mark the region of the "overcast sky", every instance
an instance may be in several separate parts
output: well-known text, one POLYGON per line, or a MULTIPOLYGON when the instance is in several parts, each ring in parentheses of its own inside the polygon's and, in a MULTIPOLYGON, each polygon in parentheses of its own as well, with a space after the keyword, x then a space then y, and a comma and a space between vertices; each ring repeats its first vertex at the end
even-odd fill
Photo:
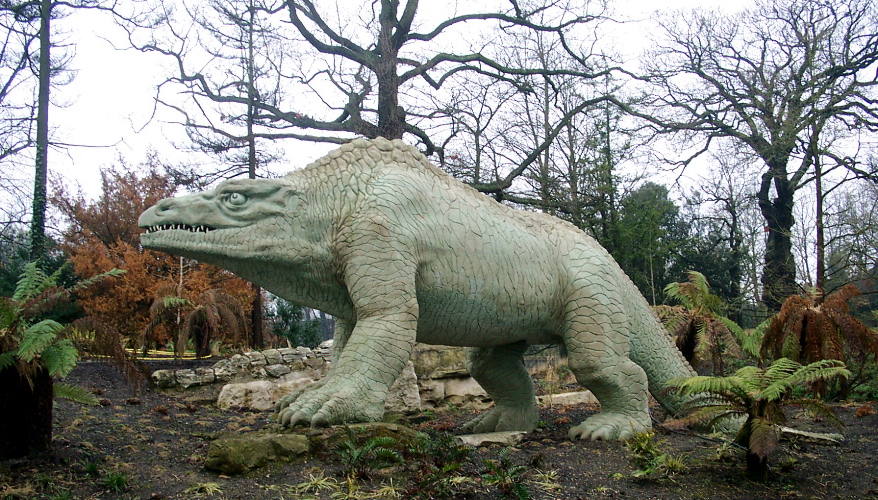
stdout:
MULTIPOLYGON (((185 144, 185 138, 179 126, 165 122, 170 116, 160 115, 151 120, 156 85, 171 73, 167 58, 133 51, 114 49, 111 42, 120 47, 126 46, 121 32, 106 16, 93 12, 74 12, 54 25, 66 33, 66 38, 75 48, 76 53, 71 65, 76 71, 75 79, 69 84, 54 91, 53 102, 57 105, 52 110, 50 119, 55 130, 53 140, 81 146, 52 150, 50 154, 50 169, 70 181, 79 183, 88 194, 95 194, 99 169, 111 164, 120 156, 132 163, 143 161, 149 148, 155 150, 168 160, 181 159, 183 154, 174 151, 174 143, 185 144)), ((638 0, 618 0, 614 8, 622 18, 643 20, 616 26, 610 33, 618 50, 634 55, 642 49, 650 29, 649 19, 657 4, 663 9, 718 8, 726 11, 739 9, 748 2, 741 0, 665 0, 661 2, 638 0)), ((297 147, 295 153, 287 155, 288 170, 300 167, 320 156, 333 146, 315 145, 311 147, 297 147)))

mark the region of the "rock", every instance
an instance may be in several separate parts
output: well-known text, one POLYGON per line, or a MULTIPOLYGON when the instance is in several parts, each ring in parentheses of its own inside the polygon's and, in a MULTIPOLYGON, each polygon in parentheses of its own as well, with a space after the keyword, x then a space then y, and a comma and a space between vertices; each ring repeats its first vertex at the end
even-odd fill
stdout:
POLYGON ((235 367, 240 371, 245 369, 249 367, 250 361, 246 356, 239 354, 234 354, 229 360, 231 365, 235 367))
POLYGON ((464 349, 460 347, 440 346, 421 344, 417 344, 413 356, 415 371, 419 380, 463 376, 469 375, 466 365, 466 354, 464 349))
POLYGON ((324 359, 319 357, 314 357, 312 358, 308 358, 304 360, 304 364, 313 369, 317 369, 318 370, 324 367, 325 363, 324 359))
POLYGON ((488 398, 487 394, 481 386, 471 377, 457 377, 459 378, 444 379, 445 389, 445 401, 456 404, 464 404, 474 400, 481 400, 488 398))
POLYGON ((273 365, 282 363, 282 356, 278 350, 274 349, 269 349, 261 352, 265 358, 267 365, 273 365))
POLYGON ((210 443, 205 468, 225 474, 239 474, 278 460, 289 461, 307 453, 310 449, 309 439, 305 436, 300 434, 272 433, 254 433, 240 436, 222 437, 210 443))
POLYGON ((227 360, 223 360, 215 364, 213 368, 215 376, 218 381, 228 381, 235 377, 240 371, 238 367, 234 365, 230 358, 227 360))
POLYGON ((265 356, 260 352, 254 351, 243 354, 248 359, 250 367, 257 367, 266 365, 266 361, 265 356))
POLYGON ((217 406, 222 409, 238 408, 249 409, 253 409, 262 411, 272 409, 277 401, 273 401, 272 395, 275 384, 266 380, 260 380, 251 382, 226 384, 222 389, 217 399, 217 406))
POLYGON ((523 431, 505 431, 501 432, 496 432, 462 435, 454 436, 458 441, 465 445, 477 447, 492 444, 498 444, 506 446, 510 446, 519 443, 527 432, 523 431))
POLYGON ((173 370, 156 370, 151 374, 151 378, 154 384, 159 388, 167 388, 176 386, 177 384, 176 378, 173 370))
POLYGON ((199 368, 194 370, 190 369, 176 371, 175 376, 177 383, 180 387, 185 389, 190 387, 211 384, 216 380, 215 374, 211 368, 199 368))
POLYGON ((265 367, 264 369, 267 374, 272 377, 277 378, 282 376, 291 372, 290 367, 284 364, 273 364, 265 367))
POLYGON ((234 408, 261 411, 273 410, 281 398, 301 388, 311 384, 315 380, 298 373, 295 378, 290 378, 280 382, 274 382, 267 380, 259 380, 250 382, 226 384, 222 389, 216 401, 217 406, 222 409, 234 408))
POLYGON ((403 425, 381 422, 370 422, 346 425, 338 425, 320 429, 309 429, 306 433, 310 440, 312 449, 316 451, 328 451, 335 450, 342 441, 349 439, 348 428, 358 441, 364 441, 376 437, 392 437, 401 448, 413 443, 418 437, 419 433, 413 429, 403 425))
POLYGON ((487 407, 491 400, 482 387, 472 377, 455 377, 430 380, 419 380, 419 387, 422 407, 434 407, 449 403, 480 409, 487 407))
POLYGON ((331 349, 333 345, 334 339, 329 339, 322 342, 317 346, 319 347, 317 348, 330 350, 331 349))
POLYGON ((413 364, 410 360, 406 365, 401 375, 391 387, 385 402, 385 410, 397 412, 406 412, 417 411, 421 409, 421 402, 419 392, 418 383, 413 364))
POLYGON ((445 385, 441 380, 419 379, 419 387, 420 397, 422 405, 427 404, 431 406, 436 406, 441 405, 445 397, 445 385))
POLYGON ((590 391, 580 391, 578 392, 570 392, 566 393, 542 395, 537 398, 539 403, 543 405, 554 406, 568 406, 585 404, 594 405, 600 403, 590 391))

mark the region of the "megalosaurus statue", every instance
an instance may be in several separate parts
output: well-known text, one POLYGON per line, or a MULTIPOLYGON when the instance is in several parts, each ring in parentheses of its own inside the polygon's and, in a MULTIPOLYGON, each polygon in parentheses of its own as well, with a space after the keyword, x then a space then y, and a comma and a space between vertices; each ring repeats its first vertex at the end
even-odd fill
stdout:
POLYGON ((669 378, 695 374, 655 318, 647 303, 615 261, 594 239, 570 224, 548 215, 511 209, 462 184, 434 166, 411 145, 380 139, 353 141, 300 170, 278 179, 229 180, 208 191, 162 200, 140 216, 142 246, 224 267, 292 302, 330 313, 337 318, 333 368, 320 384, 282 401, 278 419, 287 426, 299 424, 321 425, 381 419, 387 390, 404 368, 416 342, 468 347, 468 370, 494 400, 495 406, 465 425, 474 432, 534 429, 538 418, 534 387, 521 358, 528 344, 565 344, 570 368, 582 385, 594 392, 603 410, 570 429, 571 439, 623 439, 652 426, 648 409, 648 391, 673 412, 681 403, 662 386, 669 378))

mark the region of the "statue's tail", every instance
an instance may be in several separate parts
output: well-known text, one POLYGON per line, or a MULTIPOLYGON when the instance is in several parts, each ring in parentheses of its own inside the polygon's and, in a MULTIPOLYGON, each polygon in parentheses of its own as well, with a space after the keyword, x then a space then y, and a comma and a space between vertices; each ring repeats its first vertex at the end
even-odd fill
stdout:
POLYGON ((651 394, 666 409, 678 417, 685 400, 667 389, 666 383, 672 378, 694 376, 696 373, 676 346, 647 303, 632 284, 634 291, 629 298, 629 302, 632 306, 629 312, 631 321, 630 356, 646 373, 651 394))

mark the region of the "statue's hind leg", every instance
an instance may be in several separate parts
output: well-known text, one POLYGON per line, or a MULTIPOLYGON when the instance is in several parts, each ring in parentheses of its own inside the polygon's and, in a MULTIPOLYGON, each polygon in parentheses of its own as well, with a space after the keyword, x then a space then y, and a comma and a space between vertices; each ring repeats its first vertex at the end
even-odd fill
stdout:
POLYGON ((515 430, 530 431, 534 429, 538 420, 538 412, 533 384, 530 376, 525 368, 522 357, 527 345, 523 342, 510 345, 468 349, 468 368, 471 374, 494 400, 495 406, 464 425, 464 429, 477 432, 511 431, 515 430))
POLYGON ((602 293, 599 299, 587 297, 572 301, 568 307, 567 319, 563 336, 568 352, 568 363, 578 382, 590 390, 601 403, 602 411, 570 429, 569 434, 570 439, 601 439, 606 440, 625 439, 652 426, 648 410, 648 393, 647 378, 643 369, 629 359, 627 325, 620 306, 602 293))

